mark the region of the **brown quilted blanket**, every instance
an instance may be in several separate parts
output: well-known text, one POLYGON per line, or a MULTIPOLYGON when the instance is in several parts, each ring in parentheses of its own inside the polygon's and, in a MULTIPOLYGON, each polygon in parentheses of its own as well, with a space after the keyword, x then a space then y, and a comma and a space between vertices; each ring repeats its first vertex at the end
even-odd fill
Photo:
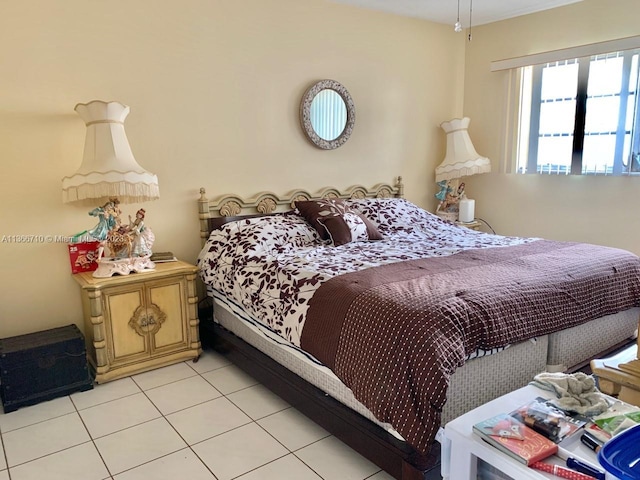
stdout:
POLYGON ((480 347, 487 350, 570 327, 604 315, 640 305, 640 258, 623 250, 584 244, 541 241, 510 247, 469 250, 451 256, 409 261, 376 267, 331 278, 317 290, 311 300, 300 345, 333 370, 355 395, 380 421, 390 423, 418 452, 427 453, 440 424, 440 414, 445 402, 449 378, 464 362, 465 356, 480 347))

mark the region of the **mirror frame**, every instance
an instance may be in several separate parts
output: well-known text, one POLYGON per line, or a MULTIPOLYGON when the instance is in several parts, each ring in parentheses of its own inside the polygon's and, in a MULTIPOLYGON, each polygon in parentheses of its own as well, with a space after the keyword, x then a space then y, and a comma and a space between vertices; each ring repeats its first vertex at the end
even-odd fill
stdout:
POLYGON ((302 127, 308 138, 316 147, 326 150, 336 149, 345 143, 351 135, 355 124, 355 105, 351 96, 345 87, 335 80, 326 79, 317 82, 307 89, 302 98, 300 109, 300 116, 302 127), (330 89, 338 93, 344 102, 346 107, 347 115, 346 124, 341 134, 335 140, 326 140, 318 136, 311 123, 310 114, 312 101, 319 92, 326 89, 330 89))

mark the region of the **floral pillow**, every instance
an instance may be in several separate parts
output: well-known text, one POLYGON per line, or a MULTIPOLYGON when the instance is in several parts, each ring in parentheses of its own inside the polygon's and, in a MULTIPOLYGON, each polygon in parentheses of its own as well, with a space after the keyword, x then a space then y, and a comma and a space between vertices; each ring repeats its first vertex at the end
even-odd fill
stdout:
POLYGON ((321 244, 321 240, 315 230, 311 228, 307 222, 294 212, 286 212, 284 213, 245 219, 227 223, 219 229, 212 231, 206 246, 199 256, 208 255, 209 259, 227 255, 232 255, 240 251, 244 252, 248 255, 257 257, 268 256, 275 256, 293 250, 321 244))
POLYGON ((340 199, 323 199, 319 200, 301 201, 295 202, 296 209, 318 233, 322 239, 330 239, 335 246, 342 245, 354 241, 379 240, 383 238, 373 222, 357 211, 349 207, 340 199))
POLYGON ((443 221, 433 214, 402 198, 375 198, 373 199, 350 199, 345 203, 350 207, 368 218, 377 224, 378 230, 384 234, 388 234, 403 231, 410 231, 414 229, 418 226, 427 227, 440 227, 443 221))

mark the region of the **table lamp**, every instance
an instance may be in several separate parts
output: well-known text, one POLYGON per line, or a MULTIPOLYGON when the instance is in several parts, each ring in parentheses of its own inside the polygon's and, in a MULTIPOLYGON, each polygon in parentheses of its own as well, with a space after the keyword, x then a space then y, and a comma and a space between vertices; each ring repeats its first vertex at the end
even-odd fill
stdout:
POLYGON ((457 179, 461 177, 490 172, 492 164, 488 158, 480 156, 475 150, 468 133, 468 128, 470 120, 467 116, 461 119, 457 118, 444 122, 440 125, 447 135, 446 151, 445 160, 436 168, 435 177, 439 190, 435 195, 439 202, 436 214, 442 218, 452 222, 459 221, 465 223, 473 222, 475 217, 475 201, 467 198, 464 191, 465 183, 458 184, 457 179), (452 185, 451 180, 457 181, 452 185))
POLYGON ((144 225, 145 210, 139 208, 134 220, 130 219, 128 226, 121 223, 119 205, 150 200, 159 198, 158 176, 147 171, 138 164, 133 155, 124 128, 124 122, 130 111, 129 107, 118 102, 107 102, 96 100, 85 104, 76 105, 75 110, 86 123, 87 129, 82 164, 74 175, 62 179, 63 203, 77 203, 99 205, 88 213, 99 218, 98 224, 81 235, 84 240, 101 242, 98 257, 98 267, 92 275, 96 277, 109 277, 116 273, 122 275, 155 268, 154 263, 150 259, 154 237, 150 229, 144 225), (109 257, 103 256, 105 246, 109 249, 109 257))

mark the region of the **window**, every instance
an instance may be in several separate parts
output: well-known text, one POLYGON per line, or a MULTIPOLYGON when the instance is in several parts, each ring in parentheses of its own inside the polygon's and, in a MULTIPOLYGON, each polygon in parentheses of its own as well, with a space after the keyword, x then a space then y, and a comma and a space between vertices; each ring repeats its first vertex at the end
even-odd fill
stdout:
POLYGON ((635 49, 555 61, 521 68, 520 83, 519 125, 517 139, 517 173, 555 174, 640 175, 640 111, 638 99, 639 87, 639 63, 640 49, 635 49))

